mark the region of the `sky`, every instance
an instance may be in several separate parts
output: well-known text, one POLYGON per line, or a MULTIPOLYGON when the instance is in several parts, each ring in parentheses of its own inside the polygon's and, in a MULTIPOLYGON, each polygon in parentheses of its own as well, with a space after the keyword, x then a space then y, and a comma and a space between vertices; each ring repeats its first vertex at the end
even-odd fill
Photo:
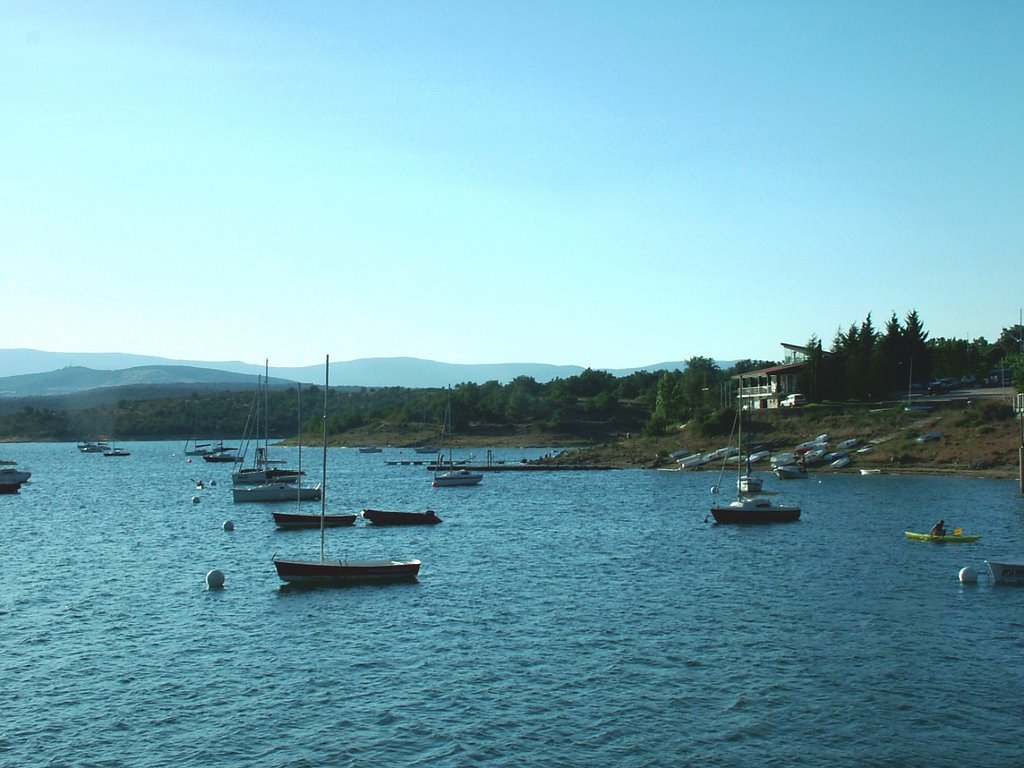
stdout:
POLYGON ((995 339, 1018 321, 1024 298, 1020 267, 1024 241, 1024 9, 1019 2, 575 2, 552 0, 391 2, 293 1, 58 2, 9 0, 0 5, 0 272, 2 347, 67 352, 125 352, 188 360, 310 365, 324 360, 409 356, 457 364, 531 362, 616 369, 701 357, 781 361, 784 343, 831 339, 870 315, 877 330, 916 309, 931 338, 995 339))

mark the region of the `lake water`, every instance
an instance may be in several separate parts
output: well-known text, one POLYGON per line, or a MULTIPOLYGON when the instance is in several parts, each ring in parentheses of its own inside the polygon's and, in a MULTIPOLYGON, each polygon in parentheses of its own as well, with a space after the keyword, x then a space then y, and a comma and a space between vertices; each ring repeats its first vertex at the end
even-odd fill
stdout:
MULTIPOLYGON (((366 506, 436 510, 445 523, 433 527, 375 528, 364 523, 328 531, 328 553, 352 558, 419 557, 424 565, 415 583, 318 590, 282 589, 271 556, 318 557, 319 531, 275 531, 268 505, 232 504, 228 466, 186 461, 179 443, 127 443, 129 458, 80 454, 72 444, 7 445, 1 452, 35 474, 17 496, 0 496, 0 681, 0 765, 21 766, 771 766, 1024 765, 1024 667, 1021 663, 1024 589, 988 584, 984 558, 1024 560, 1024 507, 1016 481, 826 474, 765 485, 805 510, 799 523, 754 527, 716 526, 705 521, 718 472, 609 471, 488 473, 478 487, 433 489, 425 467, 386 465, 386 459, 418 458, 391 448, 378 455, 331 449, 327 510, 355 512, 366 506), (904 530, 926 531, 938 519, 984 537, 976 544, 940 545, 905 540, 904 530), (226 589, 207 590, 203 576, 214 567, 226 573, 226 589), (979 569, 978 584, 961 585, 957 572, 967 564, 979 569), (218 483, 196 491, 195 480, 218 483)), ((321 452, 307 449, 301 456, 312 480, 319 480, 321 452)), ((543 451, 506 449, 495 453, 516 461, 543 451)), ((294 449, 275 449, 276 457, 297 461, 294 449)))

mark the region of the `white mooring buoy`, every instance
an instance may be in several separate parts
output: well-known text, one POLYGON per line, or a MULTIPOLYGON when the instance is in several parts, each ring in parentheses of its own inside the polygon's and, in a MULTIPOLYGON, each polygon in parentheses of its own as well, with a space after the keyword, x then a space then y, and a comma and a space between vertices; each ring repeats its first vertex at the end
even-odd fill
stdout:
POLYGON ((220 589, 224 587, 225 577, 224 573, 218 569, 213 569, 206 574, 206 582, 208 589, 220 589))
POLYGON ((959 579, 961 583, 968 584, 976 583, 978 578, 978 574, 975 568, 971 566, 966 566, 959 571, 959 579))
POLYGON ((232 520, 228 520, 223 523, 222 527, 224 531, 234 531, 234 524, 232 520))

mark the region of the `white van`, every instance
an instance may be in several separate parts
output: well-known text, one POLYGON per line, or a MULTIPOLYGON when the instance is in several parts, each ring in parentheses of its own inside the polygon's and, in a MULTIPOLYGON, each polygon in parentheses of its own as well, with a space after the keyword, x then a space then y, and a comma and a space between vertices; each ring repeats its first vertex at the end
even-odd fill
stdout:
POLYGON ((802 406, 806 404, 806 398, 801 394, 797 393, 793 393, 786 396, 780 403, 781 407, 789 407, 802 406))

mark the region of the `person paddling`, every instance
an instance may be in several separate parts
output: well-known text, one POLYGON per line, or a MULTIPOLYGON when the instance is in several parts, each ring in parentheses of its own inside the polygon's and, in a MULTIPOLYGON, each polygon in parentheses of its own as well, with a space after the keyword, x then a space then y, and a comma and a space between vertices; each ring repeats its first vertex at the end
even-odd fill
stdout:
POLYGON ((946 531, 944 525, 944 520, 940 519, 933 527, 930 532, 931 536, 941 537, 946 535, 946 531))

